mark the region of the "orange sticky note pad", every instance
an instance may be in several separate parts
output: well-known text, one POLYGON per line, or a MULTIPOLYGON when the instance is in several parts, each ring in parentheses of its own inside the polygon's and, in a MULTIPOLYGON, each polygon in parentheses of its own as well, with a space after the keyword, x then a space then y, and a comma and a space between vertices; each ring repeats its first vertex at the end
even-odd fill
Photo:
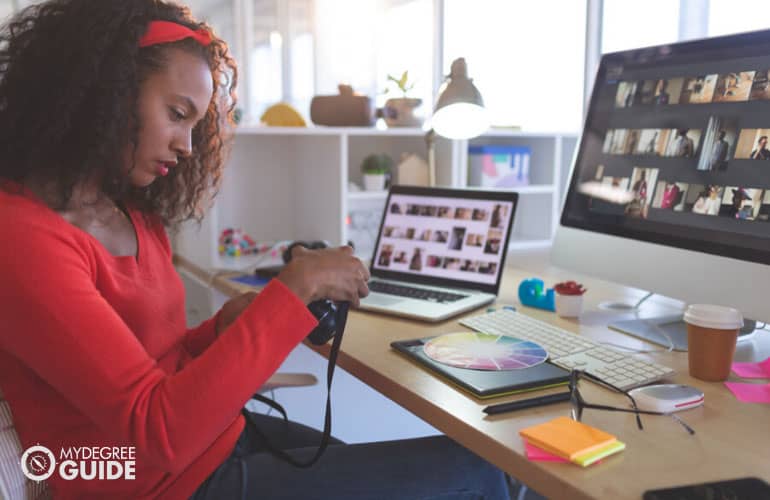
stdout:
POLYGON ((542 449, 571 461, 578 457, 607 446, 616 441, 616 437, 598 429, 566 417, 559 417, 550 421, 523 429, 519 432, 521 436, 532 444, 542 449))

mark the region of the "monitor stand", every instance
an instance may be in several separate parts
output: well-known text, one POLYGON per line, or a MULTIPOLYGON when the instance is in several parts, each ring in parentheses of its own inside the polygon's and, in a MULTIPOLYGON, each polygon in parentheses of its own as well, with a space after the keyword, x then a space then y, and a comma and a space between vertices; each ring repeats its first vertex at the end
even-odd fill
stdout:
POLYGON ((599 308, 605 310, 623 312, 637 311, 644 302, 651 297, 655 293, 649 292, 635 304, 630 304, 621 302, 607 301, 599 303, 599 308))
MULTIPOLYGON (((655 344, 678 351, 687 351, 687 334, 686 325, 682 319, 682 314, 631 320, 615 321, 607 326, 611 329, 634 336, 655 344)), ((744 326, 739 332, 738 341, 749 340, 755 333, 756 321, 744 319, 744 326)))

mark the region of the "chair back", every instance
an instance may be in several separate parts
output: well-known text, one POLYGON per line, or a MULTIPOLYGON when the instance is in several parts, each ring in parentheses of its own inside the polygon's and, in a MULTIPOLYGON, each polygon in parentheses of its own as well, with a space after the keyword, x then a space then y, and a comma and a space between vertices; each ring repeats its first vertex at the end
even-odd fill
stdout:
POLYGON ((31 481, 24 476, 20 465, 20 461, 23 450, 14 426, 10 408, 0 389, 0 499, 9 500, 40 500, 50 498, 50 494, 45 481, 37 482, 31 481))

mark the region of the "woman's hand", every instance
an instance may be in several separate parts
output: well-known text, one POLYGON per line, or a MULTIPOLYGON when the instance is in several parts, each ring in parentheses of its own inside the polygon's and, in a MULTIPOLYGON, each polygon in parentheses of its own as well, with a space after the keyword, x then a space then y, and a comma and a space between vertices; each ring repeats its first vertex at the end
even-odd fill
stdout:
POLYGON ((241 313, 251 302, 257 295, 257 292, 247 292, 226 302, 221 309, 216 324, 216 334, 218 335, 226 329, 230 324, 234 322, 241 313))
POLYGON ((335 301, 349 301, 355 308, 360 304, 360 297, 368 296, 369 291, 367 283, 370 277, 369 271, 358 258, 353 255, 353 249, 348 246, 315 250, 309 250, 297 245, 292 252, 292 258, 277 277, 306 304, 322 299, 327 299, 335 301))

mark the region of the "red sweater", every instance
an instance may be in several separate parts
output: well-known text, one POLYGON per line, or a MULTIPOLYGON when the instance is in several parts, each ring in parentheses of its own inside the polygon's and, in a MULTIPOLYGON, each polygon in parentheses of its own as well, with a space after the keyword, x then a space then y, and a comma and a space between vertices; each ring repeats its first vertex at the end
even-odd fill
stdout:
POLYGON ((216 337, 214 317, 193 330, 186 330, 183 285, 171 262, 171 250, 164 228, 157 220, 147 221, 138 211, 129 211, 138 239, 138 256, 113 257, 94 237, 74 226, 25 191, 25 195, 9 194, 0 188, 0 387, 11 407, 23 449, 38 443, 52 450, 58 464, 61 450, 71 447, 135 446, 135 480, 63 480, 57 471, 47 480, 56 498, 187 498, 226 459, 244 426, 241 407, 317 323, 302 302, 281 283, 274 279, 230 327, 216 337))

